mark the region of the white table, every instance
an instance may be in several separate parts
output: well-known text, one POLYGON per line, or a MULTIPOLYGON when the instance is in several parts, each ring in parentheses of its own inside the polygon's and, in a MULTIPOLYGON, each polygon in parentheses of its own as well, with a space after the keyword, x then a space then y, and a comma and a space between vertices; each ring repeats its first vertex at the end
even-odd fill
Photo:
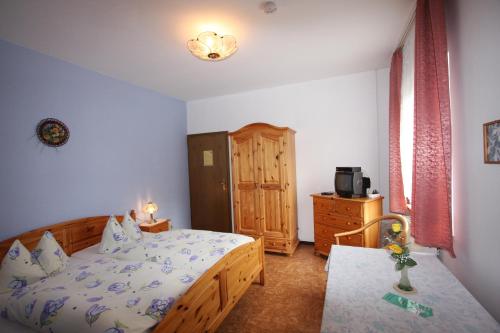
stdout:
POLYGON ((402 295, 414 301, 433 308, 433 317, 425 318, 394 305, 382 299, 387 292, 397 294, 391 285, 399 280, 400 272, 395 271, 394 264, 386 250, 333 245, 331 250, 328 264, 328 278, 321 332, 325 333, 370 332, 438 333, 449 332, 486 333, 491 332, 500 333, 500 326, 435 256, 428 254, 411 254, 418 264, 409 270, 409 279, 419 292, 412 295, 402 295))

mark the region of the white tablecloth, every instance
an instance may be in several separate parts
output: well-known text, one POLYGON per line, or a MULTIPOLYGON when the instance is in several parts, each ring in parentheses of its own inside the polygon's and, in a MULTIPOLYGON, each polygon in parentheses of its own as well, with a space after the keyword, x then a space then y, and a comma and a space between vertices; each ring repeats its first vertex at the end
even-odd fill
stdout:
POLYGON ((434 316, 425 318, 396 306, 382 299, 387 292, 397 294, 393 287, 394 282, 399 281, 400 273, 395 271, 394 264, 386 250, 333 245, 328 264, 328 278, 321 332, 327 333, 348 332, 398 332, 411 333, 449 332, 486 333, 491 332, 500 333, 500 326, 434 255, 412 254, 418 265, 409 270, 409 276, 413 286, 419 291, 412 295, 402 295, 409 299, 432 308, 434 316))

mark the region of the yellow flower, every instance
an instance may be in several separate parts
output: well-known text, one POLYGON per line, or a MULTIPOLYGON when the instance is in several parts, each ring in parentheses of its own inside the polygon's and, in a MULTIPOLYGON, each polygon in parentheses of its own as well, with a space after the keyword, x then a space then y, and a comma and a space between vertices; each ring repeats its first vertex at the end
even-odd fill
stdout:
POLYGON ((401 230, 401 225, 398 223, 394 223, 396 224, 392 224, 392 231, 397 233, 398 232, 402 231, 401 230))
POLYGON ((393 252, 397 254, 401 254, 403 251, 403 250, 399 245, 395 244, 392 244, 388 246, 389 249, 393 251, 393 252))

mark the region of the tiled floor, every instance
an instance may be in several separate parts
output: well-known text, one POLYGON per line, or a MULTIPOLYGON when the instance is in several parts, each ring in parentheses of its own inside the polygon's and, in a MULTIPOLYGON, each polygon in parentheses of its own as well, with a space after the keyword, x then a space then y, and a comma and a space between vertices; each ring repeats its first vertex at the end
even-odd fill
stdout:
POLYGON ((266 283, 264 287, 257 284, 253 284, 221 325, 217 333, 293 333, 297 332, 316 333, 320 331, 326 281, 326 274, 324 268, 327 259, 313 255, 313 246, 301 244, 292 257, 275 254, 266 254, 265 258, 266 272, 266 283))

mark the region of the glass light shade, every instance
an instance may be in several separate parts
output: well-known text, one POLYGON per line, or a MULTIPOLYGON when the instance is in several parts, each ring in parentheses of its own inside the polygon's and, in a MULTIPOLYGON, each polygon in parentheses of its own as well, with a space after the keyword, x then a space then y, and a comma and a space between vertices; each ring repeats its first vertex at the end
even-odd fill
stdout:
POLYGON ((233 54, 237 49, 236 41, 235 37, 228 35, 220 36, 214 32, 203 32, 195 39, 188 40, 187 46, 191 53, 195 56, 203 60, 214 61, 219 61, 225 59, 233 54))
POLYGON ((153 214, 158 211, 158 206, 153 202, 148 202, 143 208, 144 213, 153 214))

